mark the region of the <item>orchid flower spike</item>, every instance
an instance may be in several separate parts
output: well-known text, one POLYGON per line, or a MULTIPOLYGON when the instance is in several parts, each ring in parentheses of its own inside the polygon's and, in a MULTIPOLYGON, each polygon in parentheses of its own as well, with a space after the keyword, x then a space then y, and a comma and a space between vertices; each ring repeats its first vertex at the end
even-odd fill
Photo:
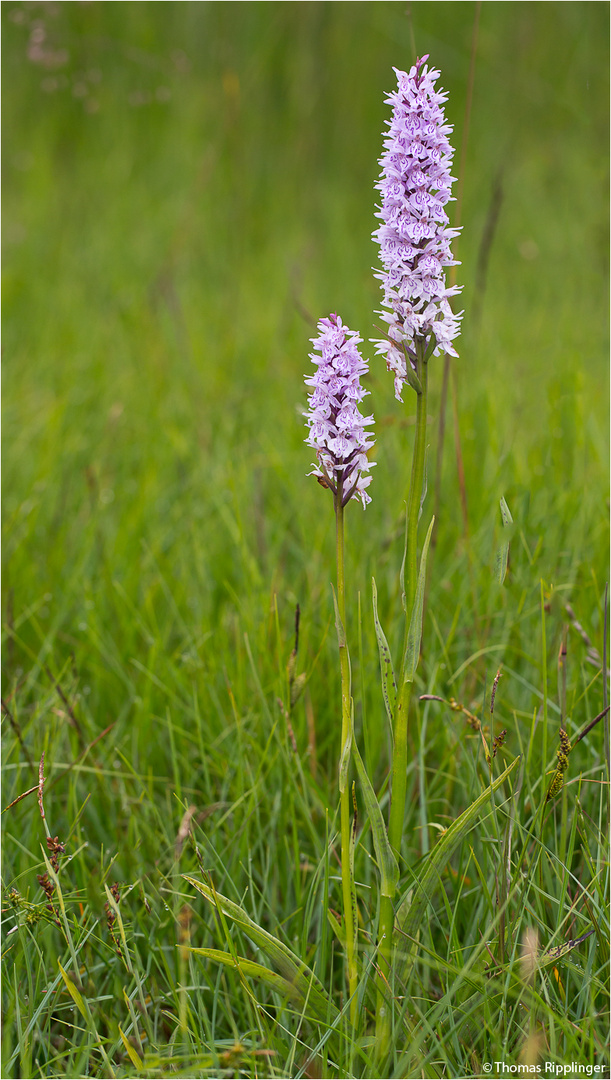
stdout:
POLYGON ((458 264, 450 251, 450 242, 461 230, 449 227, 445 206, 451 199, 452 176, 450 172, 454 151, 447 137, 454 128, 445 122, 444 107, 448 95, 434 86, 441 72, 427 67, 425 55, 407 73, 396 69, 398 88, 385 99, 393 110, 380 162, 381 174, 377 187, 383 198, 376 216, 383 222, 372 235, 379 245, 383 271, 375 273, 381 282, 384 311, 379 313, 388 326, 386 338, 375 342, 377 352, 386 356, 387 368, 395 374, 395 395, 400 401, 404 382, 411 382, 409 366, 414 370, 418 344, 427 353, 457 355, 451 341, 459 334, 461 314, 453 314, 449 299, 460 291, 460 286, 446 287, 444 268, 458 264))
POLYGON ((373 423, 373 416, 363 417, 358 405, 369 392, 361 386, 361 377, 369 370, 357 347, 363 341, 358 333, 347 328, 338 315, 333 314, 318 323, 319 336, 312 339, 314 350, 309 357, 316 366, 313 376, 305 378, 306 385, 314 388, 308 399, 309 408, 304 414, 309 431, 306 443, 316 450, 318 460, 309 475, 315 475, 322 485, 331 489, 335 499, 340 498, 342 508, 352 498, 360 498, 364 506, 371 500, 366 490, 372 476, 366 475, 375 463, 369 461, 367 454, 374 444, 371 434, 364 429, 373 423))

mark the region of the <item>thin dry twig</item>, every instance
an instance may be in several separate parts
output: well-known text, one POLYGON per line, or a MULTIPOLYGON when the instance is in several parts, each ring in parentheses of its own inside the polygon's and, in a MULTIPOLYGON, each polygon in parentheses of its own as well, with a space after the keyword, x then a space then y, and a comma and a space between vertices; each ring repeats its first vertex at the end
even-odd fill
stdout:
POLYGON ((586 647, 587 651, 586 660, 595 667, 601 667, 605 678, 609 678, 609 672, 607 668, 607 664, 603 662, 598 651, 593 644, 589 636, 583 626, 578 620, 574 611, 570 603, 566 602, 564 606, 571 625, 581 638, 586 647))
POLYGON ((4 808, 2 812, 3 813, 14 806, 27 796, 34 792, 39 790, 39 785, 37 784, 26 791, 22 793, 4 808))
POLYGON ((576 736, 571 745, 571 749, 588 734, 595 726, 598 723, 609 713, 609 706, 608 706, 584 727, 580 733, 576 736))
POLYGON ((71 725, 74 727, 82 744, 85 744, 85 737, 81 725, 76 716, 73 708, 62 689, 59 683, 47 665, 45 669, 48 676, 53 683, 60 699, 66 708, 71 725))
POLYGON ((475 340, 478 341, 490 255, 504 197, 502 178, 504 173, 500 167, 494 180, 487 213, 478 252, 475 280, 474 295, 471 318, 475 340))
POLYGON ((48 791, 56 784, 82 760, 96 744, 108 734, 116 724, 112 722, 70 763, 68 767, 49 784, 48 791))
POLYGON ((3 698, 0 698, 1 706, 4 713, 7 717, 22 749, 27 759, 29 765, 33 768, 35 767, 33 760, 24 742, 20 726, 14 717, 6 702, 3 698))

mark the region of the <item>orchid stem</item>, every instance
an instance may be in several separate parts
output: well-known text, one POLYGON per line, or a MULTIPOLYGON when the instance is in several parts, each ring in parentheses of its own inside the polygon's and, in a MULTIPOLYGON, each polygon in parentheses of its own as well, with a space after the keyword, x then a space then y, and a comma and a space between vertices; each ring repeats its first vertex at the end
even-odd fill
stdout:
MULTIPOLYGON (((341 863, 343 904, 349 991, 351 999, 350 1008, 350 1017, 353 1028, 357 1027, 357 1001, 356 992, 358 983, 356 957, 356 899, 351 852, 351 809, 350 786, 348 781, 349 761, 343 779, 343 790, 340 781, 341 833, 341 863)), ((342 701, 342 721, 340 761, 344 762, 344 755, 352 735, 350 668, 345 633, 346 620, 345 607, 344 540, 343 481, 339 476, 335 496, 337 568, 337 606, 344 634, 340 634, 340 658, 342 701)))
MULTIPOLYGON (((406 798, 408 716, 413 682, 406 680, 405 671, 408 637, 418 578, 418 527, 424 482, 426 442, 428 374, 424 342, 417 342, 417 374, 422 390, 417 394, 416 429, 407 513, 405 568, 405 635, 394 720, 394 745, 392 763, 392 783, 388 835, 390 844, 398 861, 400 860, 406 798)), ((378 935, 379 949, 378 953, 379 971, 377 986, 376 1038, 378 1058, 382 1059, 387 1054, 390 1042, 392 1018, 390 1004, 392 993, 391 968, 394 921, 394 896, 382 896, 380 906, 380 919, 378 935)))

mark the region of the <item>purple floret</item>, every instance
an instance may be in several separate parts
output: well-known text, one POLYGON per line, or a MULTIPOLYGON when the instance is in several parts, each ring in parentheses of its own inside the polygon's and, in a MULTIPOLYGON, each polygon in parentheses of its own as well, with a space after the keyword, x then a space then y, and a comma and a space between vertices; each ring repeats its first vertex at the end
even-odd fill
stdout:
POLYGON ((338 315, 333 314, 318 323, 319 337, 312 339, 314 350, 309 357, 317 367, 314 375, 305 379, 306 385, 315 388, 308 398, 309 410, 304 413, 309 432, 306 442, 317 451, 318 462, 310 474, 315 476, 336 495, 340 486, 343 506, 352 498, 361 498, 364 507, 371 500, 366 490, 372 478, 366 474, 374 463, 368 460, 367 453, 375 443, 365 428, 373 424, 373 416, 363 417, 357 405, 369 392, 361 386, 360 377, 368 372, 368 367, 357 347, 362 341, 359 335, 345 326, 338 315))
POLYGON ((417 61, 408 74, 395 68, 399 88, 385 99, 394 109, 380 162, 382 171, 377 187, 383 197, 377 216, 383 223, 372 235, 379 245, 383 271, 375 273, 382 285, 384 311, 379 313, 388 326, 386 338, 375 342, 377 352, 386 356, 388 369, 395 373, 395 395, 400 401, 404 382, 409 381, 407 364, 413 368, 417 344, 431 349, 434 355, 445 353, 458 356, 451 342, 459 334, 461 314, 453 314, 449 299, 461 291, 459 286, 446 287, 444 268, 457 264, 450 251, 450 242, 460 231, 449 226, 445 206, 451 199, 452 176, 450 172, 454 151, 448 140, 453 125, 446 124, 443 107, 448 95, 434 86, 441 72, 427 67, 426 56, 417 61))

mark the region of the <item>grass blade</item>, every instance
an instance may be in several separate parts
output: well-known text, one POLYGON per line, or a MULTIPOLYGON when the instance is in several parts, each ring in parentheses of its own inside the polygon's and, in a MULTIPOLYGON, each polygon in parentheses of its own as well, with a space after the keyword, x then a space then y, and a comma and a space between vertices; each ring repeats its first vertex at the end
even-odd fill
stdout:
POLYGON ((374 847, 381 878, 381 895, 389 897, 394 896, 396 887, 399 877, 399 868, 394 854, 390 845, 383 816, 371 782, 367 773, 355 740, 353 738, 353 754, 368 816, 371 824, 374 847))
POLYGON ((283 978, 292 984, 301 1001, 308 1001, 320 1019, 326 1019, 335 1015, 336 1010, 323 986, 309 967, 283 943, 254 922, 243 908, 204 883, 188 875, 184 875, 185 879, 213 905, 219 907, 277 966, 283 978))
POLYGON ((120 1025, 118 1027, 120 1037, 126 1052, 135 1068, 139 1071, 141 1071, 143 1067, 143 1062, 142 1060, 136 1051, 132 1046, 123 1031, 120 1025))
POLYGON ((393 728, 393 721, 396 702, 396 694, 397 690, 390 649, 379 620, 377 602, 377 590, 375 578, 372 578, 372 588, 374 621, 379 653, 382 684, 382 690, 392 738, 393 728))
POLYGON ((476 823, 491 796, 504 782, 520 760, 519 756, 505 770, 452 824, 442 836, 426 861, 422 874, 410 887, 412 898, 401 920, 395 926, 398 951, 404 952, 399 964, 401 976, 405 980, 415 956, 415 939, 424 918, 426 910, 439 883, 442 872, 461 840, 476 823))
POLYGON ((499 584, 503 584, 507 573, 510 545, 511 533, 506 531, 511 529, 513 525, 513 518, 503 496, 500 501, 500 506, 503 524, 503 536, 505 537, 496 553, 495 566, 495 575, 499 584))
POLYGON ((418 663, 422 630, 423 608, 425 585, 427 555, 435 519, 432 517, 422 550, 418 579, 410 621, 410 626, 406 645, 405 660, 403 670, 403 678, 405 682, 413 682, 418 663))
MULTIPOLYGON (((235 957, 230 953, 218 949, 208 948, 187 947, 187 951, 240 971, 243 974, 266 984, 283 996, 292 1000, 297 1004, 304 1005, 304 1000, 301 990, 291 980, 287 979, 263 965, 240 956, 235 957)), ((323 1014, 316 1017, 324 1021, 327 1017, 326 1009, 323 1014)), ((312 1004, 311 993, 309 1000, 312 1004)))

